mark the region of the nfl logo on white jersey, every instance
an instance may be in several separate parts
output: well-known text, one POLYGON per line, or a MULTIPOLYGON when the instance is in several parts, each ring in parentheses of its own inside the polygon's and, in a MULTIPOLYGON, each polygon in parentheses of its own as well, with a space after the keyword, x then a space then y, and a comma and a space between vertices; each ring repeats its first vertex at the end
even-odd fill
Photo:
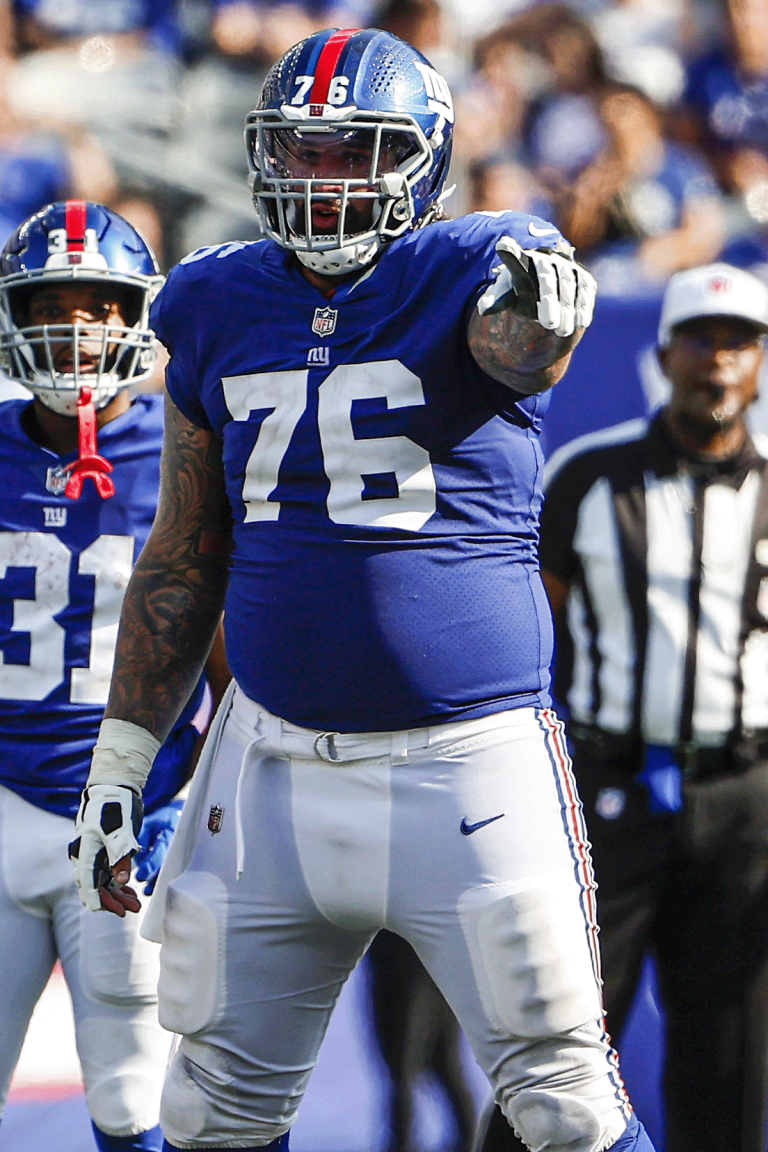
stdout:
POLYGON ((329 308, 316 308, 312 324, 312 331, 317 335, 323 337, 327 336, 333 333, 335 329, 338 315, 338 311, 328 307, 329 308))

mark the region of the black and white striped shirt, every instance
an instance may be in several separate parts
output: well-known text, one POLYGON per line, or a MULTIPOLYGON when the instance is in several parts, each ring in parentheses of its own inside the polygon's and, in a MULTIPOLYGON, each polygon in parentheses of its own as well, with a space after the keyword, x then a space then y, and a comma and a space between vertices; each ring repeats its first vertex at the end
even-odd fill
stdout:
POLYGON ((685 456, 670 442, 659 416, 637 420, 579 439, 555 455, 549 465, 541 534, 541 565, 570 588, 566 609, 567 637, 559 639, 557 690, 576 721, 659 744, 722 745, 732 735, 768 728, 768 442, 762 437, 748 440, 736 456, 713 464, 685 456))

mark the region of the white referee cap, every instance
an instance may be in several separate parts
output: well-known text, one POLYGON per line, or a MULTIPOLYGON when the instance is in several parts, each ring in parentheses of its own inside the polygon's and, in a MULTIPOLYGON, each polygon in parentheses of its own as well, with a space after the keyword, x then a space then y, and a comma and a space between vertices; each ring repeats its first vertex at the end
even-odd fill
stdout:
POLYGON ((731 316, 747 321, 764 331, 768 331, 768 287, 751 273, 724 263, 715 263, 678 272, 669 280, 663 300, 658 333, 659 346, 665 346, 674 327, 686 321, 705 316, 731 316))

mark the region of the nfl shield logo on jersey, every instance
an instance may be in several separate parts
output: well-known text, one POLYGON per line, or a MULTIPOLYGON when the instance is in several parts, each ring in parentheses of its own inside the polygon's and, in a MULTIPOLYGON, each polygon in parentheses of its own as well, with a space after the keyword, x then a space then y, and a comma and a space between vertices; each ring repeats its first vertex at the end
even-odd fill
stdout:
POLYGON ((333 333, 335 329, 338 315, 338 311, 329 307, 325 308, 316 308, 312 324, 312 331, 319 336, 324 337, 333 333))
POLYGON ((62 495, 65 491, 67 484, 69 475, 64 467, 58 465, 47 469, 46 489, 53 494, 58 495, 62 495))
POLYGON ((223 818, 223 808, 217 804, 211 806, 207 823, 208 830, 213 834, 220 832, 223 818))

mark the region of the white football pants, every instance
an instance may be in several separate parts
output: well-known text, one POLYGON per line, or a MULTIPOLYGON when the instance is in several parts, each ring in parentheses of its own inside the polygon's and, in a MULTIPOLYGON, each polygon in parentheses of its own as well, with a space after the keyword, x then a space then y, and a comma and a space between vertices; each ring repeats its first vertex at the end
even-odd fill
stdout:
POLYGON ((79 900, 66 850, 74 829, 73 821, 37 808, 0 785, 0 1111, 5 1100, 32 1012, 59 957, 72 999, 78 1052, 90 1115, 99 1129, 113 1136, 131 1136, 158 1124, 161 1087, 173 1038, 158 1024, 156 993, 159 949, 139 936, 140 916, 119 917, 87 911, 79 900))
POLYGON ((149 932, 161 939, 160 1018, 165 1027, 183 1034, 162 1094, 161 1124, 168 1140, 183 1149, 266 1145, 292 1124, 340 990, 378 928, 387 927, 410 942, 457 1015, 505 1113, 533 1151, 595 1152, 610 1146, 625 1128, 629 1107, 602 1023, 591 864, 561 728, 552 712, 522 709, 475 720, 401 732, 338 736, 301 729, 271 716, 238 690, 226 697, 212 730, 156 896, 149 932))

